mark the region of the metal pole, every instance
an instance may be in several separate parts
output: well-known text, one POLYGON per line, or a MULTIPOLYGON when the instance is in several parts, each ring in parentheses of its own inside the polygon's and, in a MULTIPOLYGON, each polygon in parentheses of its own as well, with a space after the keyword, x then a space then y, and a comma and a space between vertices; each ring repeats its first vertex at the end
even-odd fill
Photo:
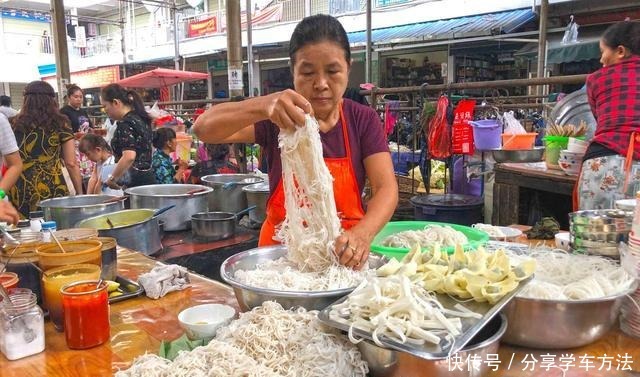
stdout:
POLYGON ((365 71, 365 83, 372 83, 372 34, 372 0, 366 0, 366 41, 365 64, 366 64, 365 71))
POLYGON ((67 41, 66 26, 63 0, 51 0, 51 9, 53 33, 55 50, 56 73, 56 77, 58 88, 58 97, 59 105, 62 105, 66 94, 66 86, 70 81, 70 71, 68 51, 67 41))
POLYGON ((173 0, 172 8, 171 9, 173 17, 174 40, 174 66, 176 70, 180 70, 180 60, 179 45, 178 24, 177 13, 176 0, 173 0))
POLYGON ((127 78, 127 72, 126 65, 127 61, 126 52, 126 46, 125 27, 125 23, 123 6, 122 2, 119 2, 120 27, 121 37, 121 48, 123 56, 123 69, 122 67, 123 78, 127 78))
POLYGON ((247 27, 246 31, 247 35, 247 57, 248 65, 247 63, 248 73, 248 96, 253 97, 254 68, 253 63, 252 38, 252 11, 251 0, 246 0, 246 13, 247 27))
POLYGON ((304 3, 304 17, 309 17, 311 14, 311 0, 305 0, 304 3))
MULTIPOLYGON (((548 14, 549 0, 541 0, 540 7, 539 33, 538 48, 537 76, 537 78, 541 78, 545 77, 545 67, 547 48, 547 22, 548 14)), ((543 88, 539 86, 537 92, 540 96, 543 92, 543 88)))
POLYGON ((229 88, 229 98, 242 97, 244 93, 243 86, 243 73, 242 54, 240 0, 228 0, 226 4, 226 18, 227 40, 228 51, 227 52, 229 88))

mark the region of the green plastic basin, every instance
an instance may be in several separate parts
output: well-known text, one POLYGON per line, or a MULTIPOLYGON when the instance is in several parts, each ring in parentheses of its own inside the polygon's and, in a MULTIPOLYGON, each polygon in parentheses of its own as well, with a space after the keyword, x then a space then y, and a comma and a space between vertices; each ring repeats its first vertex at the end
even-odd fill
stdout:
MULTIPOLYGON (((475 249, 479 246, 484 245, 489 239, 489 235, 485 232, 466 226, 461 225, 437 222, 419 221, 400 221, 387 223, 375 237, 371 245, 371 252, 400 260, 409 252, 409 249, 383 246, 382 241, 390 235, 404 231, 411 230, 421 230, 428 225, 435 225, 448 226, 463 233, 469 241, 468 244, 464 245, 465 250, 471 249, 475 249)), ((452 246, 441 248, 451 255, 456 249, 452 246)))

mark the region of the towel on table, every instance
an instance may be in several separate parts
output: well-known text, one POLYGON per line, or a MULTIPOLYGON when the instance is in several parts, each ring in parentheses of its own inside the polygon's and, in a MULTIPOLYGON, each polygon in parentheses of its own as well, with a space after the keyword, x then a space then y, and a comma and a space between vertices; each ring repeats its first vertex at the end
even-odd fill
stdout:
POLYGON ((185 267, 174 265, 159 266, 152 269, 150 272, 140 275, 138 279, 139 284, 143 287, 148 297, 153 299, 157 299, 164 296, 170 292, 186 288, 187 284, 190 283, 189 275, 185 267))

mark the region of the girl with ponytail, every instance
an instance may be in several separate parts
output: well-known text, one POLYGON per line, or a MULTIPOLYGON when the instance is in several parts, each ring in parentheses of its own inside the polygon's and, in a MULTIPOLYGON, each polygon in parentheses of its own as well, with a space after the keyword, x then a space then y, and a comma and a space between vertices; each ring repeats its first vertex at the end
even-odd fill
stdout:
POLYGON ((117 163, 112 173, 104 184, 113 189, 120 189, 124 185, 132 187, 157 183, 152 168, 152 133, 151 118, 145 109, 141 97, 134 91, 128 90, 117 84, 110 84, 101 90, 101 101, 108 116, 118 122, 117 128, 110 144, 117 163))

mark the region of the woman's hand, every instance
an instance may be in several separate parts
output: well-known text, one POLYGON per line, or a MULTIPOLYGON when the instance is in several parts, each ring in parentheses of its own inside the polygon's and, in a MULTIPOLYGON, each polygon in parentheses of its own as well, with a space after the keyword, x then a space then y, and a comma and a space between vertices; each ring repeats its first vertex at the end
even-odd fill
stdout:
POLYGON ((340 264, 358 270, 362 269, 369 256, 371 243, 374 238, 367 233, 355 226, 338 237, 335 242, 335 252, 338 258, 340 264))
POLYGON ((277 125, 282 129, 293 129, 297 125, 305 125, 305 114, 312 114, 312 108, 310 103, 305 97, 291 89, 269 95, 269 103, 267 109, 267 118, 277 125))
POLYGON ((0 221, 6 222, 10 224, 17 224, 19 219, 19 215, 17 211, 10 202, 0 200, 0 221))

